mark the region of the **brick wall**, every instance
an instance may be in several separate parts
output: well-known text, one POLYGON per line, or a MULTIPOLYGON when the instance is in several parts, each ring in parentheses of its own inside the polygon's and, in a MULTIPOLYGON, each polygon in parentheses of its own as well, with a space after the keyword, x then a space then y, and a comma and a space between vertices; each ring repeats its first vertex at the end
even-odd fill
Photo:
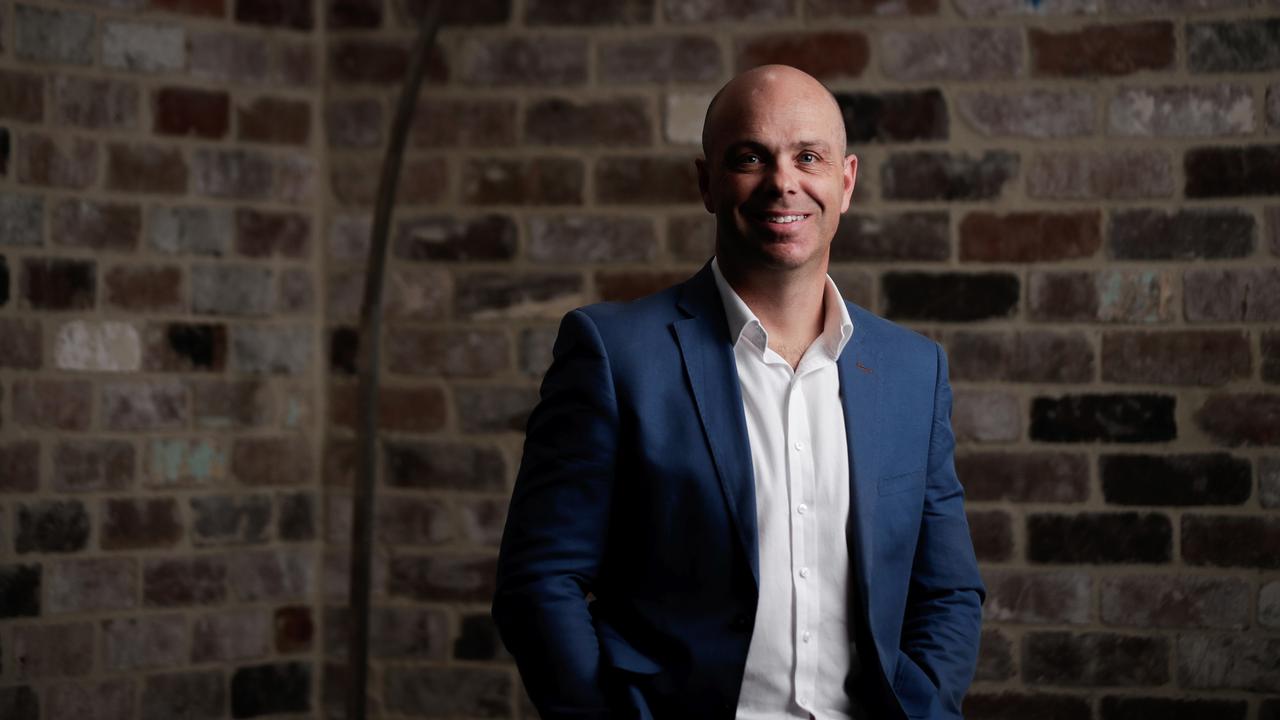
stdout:
MULTIPOLYGON (((1270 0, 474 0, 451 5, 410 139, 389 267, 371 694, 380 716, 529 717, 532 713, 487 617, 496 550, 524 427, 560 314, 586 301, 632 298, 688 276, 709 256, 712 223, 699 206, 691 165, 708 96, 737 70, 760 62, 787 61, 815 73, 837 92, 863 172, 833 251, 833 275, 848 298, 942 340, 951 355, 959 467, 990 598, 978 679, 965 707, 970 718, 1280 717, 1280 85, 1280 5, 1270 0)), ((0 0, 0 715, 6 718, 340 717, 343 688, 345 570, 353 454, 355 331, 373 192, 420 0, 115 0, 109 3, 0 0)))

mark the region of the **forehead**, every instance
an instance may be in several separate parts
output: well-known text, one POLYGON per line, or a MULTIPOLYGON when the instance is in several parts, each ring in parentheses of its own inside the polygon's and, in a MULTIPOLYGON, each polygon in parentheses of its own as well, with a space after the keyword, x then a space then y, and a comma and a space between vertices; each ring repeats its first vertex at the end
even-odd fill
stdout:
POLYGON ((819 142, 844 146, 843 121, 838 106, 822 86, 811 87, 801 84, 773 82, 742 89, 726 97, 715 107, 710 119, 710 137, 717 146, 744 141, 786 145, 805 142, 819 142))

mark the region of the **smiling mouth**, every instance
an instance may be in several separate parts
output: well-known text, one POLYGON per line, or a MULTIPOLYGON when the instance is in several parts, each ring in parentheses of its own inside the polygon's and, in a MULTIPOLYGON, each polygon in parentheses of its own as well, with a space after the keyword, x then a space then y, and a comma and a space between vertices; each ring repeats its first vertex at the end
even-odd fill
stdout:
POLYGON ((808 218, 809 214, 762 214, 755 217, 762 221, 771 224, 790 224, 800 222, 808 218))

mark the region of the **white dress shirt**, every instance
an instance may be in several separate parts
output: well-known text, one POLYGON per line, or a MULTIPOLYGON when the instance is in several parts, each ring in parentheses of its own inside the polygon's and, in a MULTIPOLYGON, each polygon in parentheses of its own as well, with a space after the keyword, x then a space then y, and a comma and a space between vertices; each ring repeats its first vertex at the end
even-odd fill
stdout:
POLYGON ((852 334, 853 324, 838 290, 828 276, 823 297, 824 326, 795 369, 768 345, 768 334, 755 315, 724 278, 717 260, 711 262, 725 311, 735 354, 754 471, 760 576, 759 599, 736 715, 741 720, 784 718, 851 718, 855 709, 845 690, 846 675, 854 669, 856 650, 849 626, 848 599, 849 570, 846 529, 849 507, 848 452, 836 361, 852 334))

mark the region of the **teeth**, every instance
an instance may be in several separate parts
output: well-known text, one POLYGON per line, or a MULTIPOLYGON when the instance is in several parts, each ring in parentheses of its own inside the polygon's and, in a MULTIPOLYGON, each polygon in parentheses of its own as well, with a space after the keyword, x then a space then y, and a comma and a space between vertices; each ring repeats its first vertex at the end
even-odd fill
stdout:
POLYGON ((781 224, 796 222, 804 219, 805 215, 785 215, 783 216, 767 216, 766 221, 774 223, 783 223, 781 224))

